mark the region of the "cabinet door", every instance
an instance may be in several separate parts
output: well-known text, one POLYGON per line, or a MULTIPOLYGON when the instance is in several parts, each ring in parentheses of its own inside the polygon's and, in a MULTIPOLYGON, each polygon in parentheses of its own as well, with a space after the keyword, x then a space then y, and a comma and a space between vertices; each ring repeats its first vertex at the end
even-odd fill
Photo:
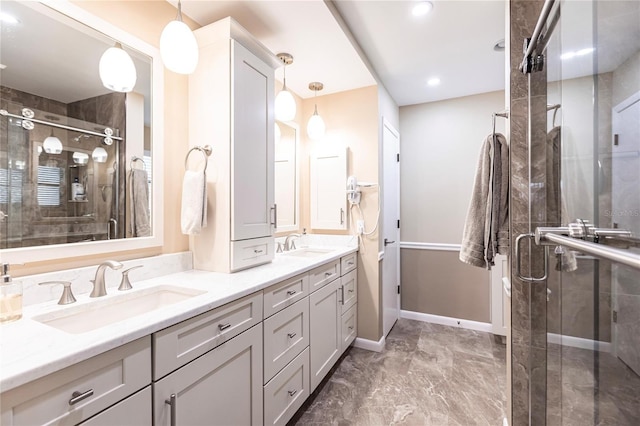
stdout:
POLYGON ((232 106, 231 141, 232 150, 231 161, 231 210, 231 241, 271 236, 275 222, 274 199, 274 70, 234 40, 232 46, 232 91, 231 102, 232 106))
POLYGON ((314 153, 311 158, 310 176, 311 196, 310 202, 311 218, 311 229, 331 229, 342 230, 347 229, 347 204, 346 191, 347 169, 347 158, 346 149, 342 148, 334 150, 314 153))
POLYGON ((337 279, 310 295, 310 353, 311 393, 315 389, 338 359, 341 353, 341 324, 339 306, 339 297, 340 279, 337 279))
POLYGON ((263 420, 262 371, 262 324, 259 324, 221 345, 162 379, 154 384, 154 424, 170 426, 171 422, 172 410, 175 417, 175 424, 182 426, 195 425, 261 425, 263 420), (171 395, 175 395, 173 406, 166 403, 171 399, 171 395))

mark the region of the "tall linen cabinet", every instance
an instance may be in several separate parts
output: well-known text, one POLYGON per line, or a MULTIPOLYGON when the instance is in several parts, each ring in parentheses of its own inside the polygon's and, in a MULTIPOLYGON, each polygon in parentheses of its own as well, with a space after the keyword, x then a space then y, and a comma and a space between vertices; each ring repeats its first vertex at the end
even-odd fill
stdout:
MULTIPOLYGON (((208 199, 207 227, 199 234, 191 237, 190 245, 194 255, 194 268, 204 270, 222 272, 232 272, 272 261, 274 254, 274 234, 277 215, 274 197, 274 70, 281 64, 278 58, 235 21, 229 17, 194 31, 199 47, 199 65, 189 79, 189 146, 212 145, 212 153, 208 160, 206 172, 208 199)), ((193 167, 203 168, 204 164, 193 161, 193 167)), ((196 156, 200 152, 194 151, 191 155, 196 156)))

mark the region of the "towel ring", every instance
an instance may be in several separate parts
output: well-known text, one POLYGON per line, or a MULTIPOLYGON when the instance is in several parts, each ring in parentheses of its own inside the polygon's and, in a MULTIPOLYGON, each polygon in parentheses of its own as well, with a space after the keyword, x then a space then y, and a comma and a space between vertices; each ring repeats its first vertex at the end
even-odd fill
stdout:
POLYGON ((205 161, 205 166, 203 171, 207 172, 206 171, 208 162, 207 160, 210 155, 211 155, 212 151, 212 147, 210 145, 207 145, 203 146, 196 146, 190 149, 187 154, 185 158, 185 170, 188 170, 188 161, 190 154, 194 151, 199 151, 204 155, 205 161))
POLYGON ((142 162, 144 170, 146 167, 146 165, 145 160, 137 156, 133 156, 130 161, 130 169, 133 169, 134 164, 137 160, 138 161, 142 162))

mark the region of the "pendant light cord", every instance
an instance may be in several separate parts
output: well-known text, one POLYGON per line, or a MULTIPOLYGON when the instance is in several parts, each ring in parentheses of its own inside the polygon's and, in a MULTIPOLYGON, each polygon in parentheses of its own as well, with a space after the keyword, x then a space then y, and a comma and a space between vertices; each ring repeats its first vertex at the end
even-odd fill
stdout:
POLYGON ((183 22, 183 19, 181 9, 181 0, 178 0, 177 17, 176 21, 177 20, 181 22, 183 22))

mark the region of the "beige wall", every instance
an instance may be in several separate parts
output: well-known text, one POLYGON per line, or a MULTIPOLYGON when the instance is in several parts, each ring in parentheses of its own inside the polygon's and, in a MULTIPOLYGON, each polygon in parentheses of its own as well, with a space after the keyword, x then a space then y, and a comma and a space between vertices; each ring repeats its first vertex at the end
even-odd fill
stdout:
POLYGON ((458 260, 458 252, 403 249, 401 258, 402 276, 402 309, 417 312, 482 322, 490 322, 490 293, 489 278, 487 272, 482 269, 464 264, 458 260))
MULTIPOLYGON (((491 117, 493 112, 504 110, 504 91, 488 93, 404 107, 400 107, 401 163, 401 241, 406 242, 459 245, 472 191, 478 157, 483 141, 492 132, 491 117)), ((488 271, 466 265, 459 261, 457 251, 435 251, 428 249, 401 249, 401 309, 430 314, 486 322, 490 322, 490 277, 488 271)), ((496 131, 504 133, 505 119, 497 118, 496 131)))
MULTIPOLYGON (((460 244, 469 201, 470 200, 479 152, 485 139, 491 132, 491 113, 504 109, 504 92, 500 91, 428 103, 400 107, 401 158, 401 241, 460 244)), ((498 118, 496 127, 498 132, 504 132, 505 119, 498 118)))
MULTIPOLYGON (((183 163, 172 159, 183 158, 188 146, 188 78, 165 70, 164 77, 164 104, 165 110, 163 123, 165 144, 164 150, 165 166, 163 175, 154 177, 154 179, 164 178, 164 246, 159 248, 113 253, 109 253, 93 256, 78 256, 54 261, 34 262, 13 268, 14 276, 20 276, 91 265, 95 264, 107 258, 119 260, 123 260, 166 253, 172 253, 188 250, 188 238, 180 233, 180 206, 183 163)), ((161 31, 168 22, 176 18, 176 9, 166 1, 75 1, 75 3, 86 10, 158 48, 161 31)), ((199 26, 185 16, 185 21, 194 29, 199 26)))

